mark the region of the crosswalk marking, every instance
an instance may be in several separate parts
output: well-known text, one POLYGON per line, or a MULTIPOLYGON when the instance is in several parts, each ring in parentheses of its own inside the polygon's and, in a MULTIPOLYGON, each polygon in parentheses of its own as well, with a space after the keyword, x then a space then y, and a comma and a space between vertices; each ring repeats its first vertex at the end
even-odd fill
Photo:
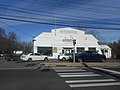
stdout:
POLYGON ((79 87, 89 87, 102 86, 107 86, 120 85, 120 82, 113 82, 115 83, 111 82, 113 83, 109 82, 111 83, 98 83, 92 84, 94 83, 90 84, 72 84, 68 85, 72 88, 79 87))
POLYGON ((77 69, 73 70, 54 70, 57 72, 72 72, 81 71, 85 71, 87 70, 80 69, 77 69))
POLYGON ((81 72, 79 73, 57 73, 60 75, 73 75, 78 74, 76 75, 81 74, 79 75, 84 74, 93 74, 93 72, 81 72))
POLYGON ((119 86, 120 84, 120 82, 118 82, 114 79, 110 78, 102 79, 103 78, 99 79, 95 79, 95 78, 90 80, 89 78, 87 81, 86 77, 97 77, 102 76, 102 74, 98 74, 90 71, 84 70, 86 69, 75 69, 77 68, 73 69, 74 68, 70 69, 68 68, 63 69, 62 68, 58 69, 54 69, 58 74, 59 76, 65 79, 68 79, 64 81, 72 88, 79 88, 84 87, 82 88, 89 87, 93 87, 108 86, 119 86), (86 78, 84 79, 80 80, 82 79, 80 78, 86 78))
POLYGON ((67 83, 79 83, 92 82, 104 82, 113 81, 117 81, 113 79, 98 79, 96 80, 74 80, 64 81, 67 83))
POLYGON ((82 75, 59 75, 62 77, 83 77, 96 76, 102 76, 99 74, 84 74, 82 75))
POLYGON ((58 70, 63 69, 61 70, 65 69, 63 70, 68 69, 70 70, 71 69, 79 69, 76 67, 68 67, 70 68, 66 67, 53 67, 53 69, 58 70))

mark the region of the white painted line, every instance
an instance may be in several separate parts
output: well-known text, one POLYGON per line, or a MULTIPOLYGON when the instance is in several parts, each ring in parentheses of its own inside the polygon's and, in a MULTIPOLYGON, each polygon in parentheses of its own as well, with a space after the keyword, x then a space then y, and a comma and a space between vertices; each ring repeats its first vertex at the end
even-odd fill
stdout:
POLYGON ((79 69, 75 67, 53 67, 53 69, 58 70, 63 69, 61 70, 66 69, 79 69))
POLYGON ((104 71, 116 74, 120 74, 120 72, 112 70, 100 68, 98 67, 92 67, 92 68, 104 71))
POLYGON ((70 72, 81 71, 87 71, 82 69, 81 69, 78 69, 74 70, 54 70, 57 72, 70 72))
POLYGON ((78 75, 81 74, 79 75, 84 74, 94 74, 94 72, 84 72, 76 73, 72 72, 74 73, 57 73, 60 75, 76 75, 76 74, 78 75))
POLYGON ((85 74, 83 75, 59 75, 62 77, 83 77, 96 76, 102 76, 99 74, 85 74))
POLYGON ((104 82, 113 81, 117 81, 114 79, 100 79, 96 80, 74 80, 64 81, 67 83, 79 83, 92 82, 104 82))
POLYGON ((90 84, 72 84, 68 85, 72 88, 79 87, 91 87, 104 86, 112 86, 117 85, 115 86, 120 85, 120 82, 115 82, 113 83, 102 83, 90 84))

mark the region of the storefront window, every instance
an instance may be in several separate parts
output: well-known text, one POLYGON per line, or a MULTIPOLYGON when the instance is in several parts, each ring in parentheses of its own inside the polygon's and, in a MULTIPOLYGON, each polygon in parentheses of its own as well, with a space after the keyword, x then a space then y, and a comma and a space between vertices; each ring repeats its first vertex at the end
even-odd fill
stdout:
POLYGON ((86 49, 83 47, 77 47, 77 53, 80 53, 86 49))
POLYGON ((88 48, 89 51, 96 51, 96 48, 92 47, 88 48))
POLYGON ((38 48, 38 53, 42 54, 43 55, 52 56, 52 47, 38 47, 37 50, 38 48))

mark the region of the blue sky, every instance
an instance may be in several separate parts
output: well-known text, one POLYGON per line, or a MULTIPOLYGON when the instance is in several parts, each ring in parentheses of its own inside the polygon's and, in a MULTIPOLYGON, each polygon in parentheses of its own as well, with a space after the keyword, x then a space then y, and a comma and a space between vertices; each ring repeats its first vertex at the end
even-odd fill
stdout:
MULTIPOLYGON (((77 26, 79 25, 85 27, 91 26, 94 27, 103 27, 120 28, 120 0, 0 0, 0 16, 5 17, 9 17, 4 15, 15 15, 25 17, 40 18, 37 20, 29 19, 29 20, 40 22, 44 22, 55 23, 55 18, 56 20, 56 23, 61 22, 63 23, 61 24, 65 24, 77 26), (103 24, 98 24, 95 22, 103 22, 116 23, 119 25, 103 24), (23 11, 23 12, 19 12, 12 10, 15 9, 12 7, 17 7, 17 9, 18 11, 18 8, 24 8, 19 10, 23 11), (51 21, 41 20, 39 19, 51 19, 51 21), (30 9, 34 11, 29 11, 26 9, 30 9), (29 13, 22 13, 25 12, 24 11, 29 13), (63 18, 58 18, 59 16, 63 18), (7 5, 9 6, 4 6, 7 5), (90 24, 93 23, 95 24, 90 24)), ((37 36, 38 35, 43 32, 49 32, 55 27, 53 24, 53 26, 45 24, 39 24, 24 22, 13 21, 11 20, 0 19, 0 27, 5 29, 7 33, 8 32, 15 32, 20 39, 20 40, 25 41, 31 41, 33 37, 37 36), (11 26, 17 29, 14 29, 9 26, 11 26)), ((86 28, 83 29, 86 31, 88 31, 95 30, 102 39, 107 42, 111 42, 116 41, 119 39, 120 39, 120 30, 99 29, 86 28)), ((22 20, 28 20, 28 19, 22 18, 22 20)), ((62 27, 60 26, 56 26, 57 28, 62 27)), ((12 18, 17 19, 19 18, 12 17, 12 18)), ((65 26, 61 26, 63 27, 65 27, 65 26)))

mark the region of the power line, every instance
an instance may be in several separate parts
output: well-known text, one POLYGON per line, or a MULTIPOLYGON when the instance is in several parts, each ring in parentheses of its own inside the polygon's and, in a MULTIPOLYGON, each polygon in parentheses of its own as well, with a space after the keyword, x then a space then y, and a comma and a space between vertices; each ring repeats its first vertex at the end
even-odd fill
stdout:
MULTIPOLYGON (((0 19, 10 20, 23 22, 27 22, 32 23, 40 24, 53 25, 62 26, 73 27, 77 27, 75 28, 79 27, 81 27, 77 25, 72 25, 62 24, 58 24, 46 22, 40 22, 28 20, 18 19, 11 18, 3 17, 0 16, 0 19)), ((98 29, 102 29, 115 30, 120 30, 120 28, 116 28, 108 27, 100 27, 86 26, 81 26, 82 27, 80 28, 85 28, 98 29)))
MULTIPOLYGON (((112 25, 120 25, 120 24, 116 24, 116 23, 105 22, 105 21, 89 21, 89 20, 85 20, 83 22, 77 21, 78 23, 87 23, 86 21, 88 21, 91 22, 91 24, 112 24, 112 25)), ((26 11, 16 10, 16 9, 8 9, 8 10, 12 10, 12 11, 21 12, 21 13, 35 14, 36 15, 36 13, 32 13, 32 12, 26 12, 26 11)), ((71 19, 73 20, 78 20, 78 19, 73 19, 73 18, 56 17, 56 18, 63 19, 63 20, 60 21, 64 21, 64 19, 66 19, 67 20, 68 19, 69 22, 71 21, 71 19)), ((48 21, 55 21, 50 19, 46 19, 46 20, 48 20, 48 21)), ((46 16, 55 17, 51 15, 46 15, 46 16)), ((32 17, 30 17, 31 19, 36 19, 36 18, 32 18, 32 17)), ((41 19, 37 18, 38 20, 41 20, 41 19)), ((37 14, 37 15, 41 15, 41 14, 37 14)), ((4 9, 7 9, 7 8, 4 8, 4 9)), ((29 17, 26 17, 26 18, 29 18, 29 17)), ((44 16, 45 16, 45 13, 44 16)), ((5 14, 4 14, 5 15, 5 14)), ((43 20, 43 19, 42 20, 43 20)), ((45 20, 45 19, 44 19, 45 20)), ((66 22, 66 21, 65 21, 66 22)), ((58 22, 59 23, 59 22, 58 22)), ((61 23, 62 23, 62 22, 61 23)))
MULTIPOLYGON (((55 14, 55 13, 52 12, 41 11, 41 10, 33 10, 34 9, 20 8, 20 7, 10 6, 10 5, 4 5, 4 4, 0 4, 0 6, 10 7, 10 8, 12 7, 12 8, 15 8, 15 9, 8 9, 8 8, 5 8, 3 7, 3 9, 8 9, 8 10, 16 11, 16 12, 27 13, 27 14, 34 14, 34 15, 44 15, 44 16, 48 16, 48 17, 55 17, 53 15, 48 15, 48 14, 55 14), (23 11, 24 10, 34 11, 34 12, 37 12, 37 13, 32 13, 32 12, 26 12, 26 11, 23 11), (40 14, 38 14, 38 12, 41 12, 40 14), (42 13, 46 13, 46 14, 42 14, 42 13), (21 10, 18 10, 18 9, 21 9, 21 10), (21 10, 22 10, 22 11, 21 10), (46 15, 47 14, 47 15, 46 15)), ((59 19, 68 19, 70 21, 72 20, 72 21, 74 20, 74 21, 78 21, 79 20, 79 18, 87 18, 87 19, 97 19, 97 18, 91 18, 91 17, 81 17, 81 16, 76 16, 76 15, 60 14, 58 13, 56 14, 56 18, 59 18, 59 19), (77 17, 78 19, 69 18, 69 17, 77 17), (61 15, 63 15, 61 16, 61 15), (70 20, 69 19, 70 19, 70 20)), ((101 22, 102 24, 103 22, 108 23, 108 22, 105 21, 98 21, 101 22)), ((80 21, 83 21, 80 19, 80 21)), ((87 22, 88 20, 86 20, 87 22)), ((85 20, 84 21, 85 21, 85 20)))
POLYGON ((14 27, 13 26, 6 23, 2 21, 0 21, 2 23, 10 27, 15 30, 19 31, 20 32, 27 35, 28 36, 33 38, 34 36, 28 33, 22 31, 14 27))
MULTIPOLYGON (((27 16, 28 17, 24 16, 17 15, 7 14, 1 14, 0 12, 0 16, 4 16, 16 18, 20 18, 24 19, 22 18, 27 19, 38 20, 51 22, 55 22, 54 19, 50 19, 40 18, 35 18, 27 16)), ((114 25, 120 25, 120 23, 116 23, 106 22, 96 22, 98 21, 90 22, 79 22, 81 21, 77 22, 78 23, 82 23, 95 24, 101 24, 114 25)), ((69 21, 65 20, 58 20, 56 23, 71 24, 70 23, 66 23, 69 21)))
MULTIPOLYGON (((18 10, 16 9, 7 8, 1 7, 0 9, 3 8, 1 9, 5 9, 17 12, 28 14, 37 15, 41 15, 50 17, 54 18, 54 16, 52 15, 48 15, 47 13, 47 15, 42 13, 38 13, 40 14, 36 13, 30 12, 18 10)), ((61 16, 56 16, 56 18, 61 19, 66 19, 70 20, 68 19, 73 20, 77 20, 79 19, 75 19, 67 17, 61 17, 63 16, 59 17, 61 16)))
MULTIPOLYGON (((81 10, 91 12, 97 12, 107 14, 111 14, 120 15, 118 12, 111 11, 113 12, 109 11, 108 13, 108 10, 104 10, 100 11, 100 9, 90 8, 83 7, 85 8, 81 7, 76 8, 70 7, 66 7, 73 10, 81 10)), ((34 3, 39 4, 43 3, 45 5, 54 6, 58 6, 65 9, 66 8, 63 8, 67 6, 62 7, 60 6, 65 4, 60 4, 56 5, 55 3, 51 3, 44 1, 30 1, 22 0, 22 1, 30 3, 32 3, 36 4, 34 3)))
MULTIPOLYGON (((0 4, 0 6, 3 6, 17 9, 26 10, 34 12, 35 12, 39 13, 38 12, 42 13, 56 15, 54 14, 56 13, 52 12, 48 11, 50 12, 46 11, 38 10, 25 8, 21 7, 12 6, 10 5, 0 4)), ((57 12, 57 16, 60 16, 61 15, 65 17, 67 16, 68 18, 68 16, 71 17, 83 18, 94 19, 99 19, 97 18, 88 17, 84 16, 80 16, 68 14, 60 13, 57 12)))
MULTIPOLYGON (((118 6, 116 7, 116 6, 99 5, 99 4, 93 4, 93 3, 91 4, 91 3, 86 3, 87 2, 83 3, 83 2, 80 2, 80 3, 77 1, 74 0, 74 1, 72 0, 72 2, 70 0, 68 1, 66 0, 63 3, 72 3, 72 5, 78 5, 78 3, 83 5, 87 5, 88 6, 89 5, 89 6, 96 6, 96 7, 105 7, 105 8, 109 8, 109 9, 118 9, 119 11, 120 7, 118 7, 118 6)), ((58 4, 54 2, 54 4, 58 4)), ((40 2, 41 0, 39 0, 40 2)), ((38 0, 37 0, 38 1, 38 0)), ((43 1, 43 0, 42 0, 43 1)), ((48 1, 47 2, 48 2, 48 1)), ((51 3, 51 2, 50 2, 51 3)))

